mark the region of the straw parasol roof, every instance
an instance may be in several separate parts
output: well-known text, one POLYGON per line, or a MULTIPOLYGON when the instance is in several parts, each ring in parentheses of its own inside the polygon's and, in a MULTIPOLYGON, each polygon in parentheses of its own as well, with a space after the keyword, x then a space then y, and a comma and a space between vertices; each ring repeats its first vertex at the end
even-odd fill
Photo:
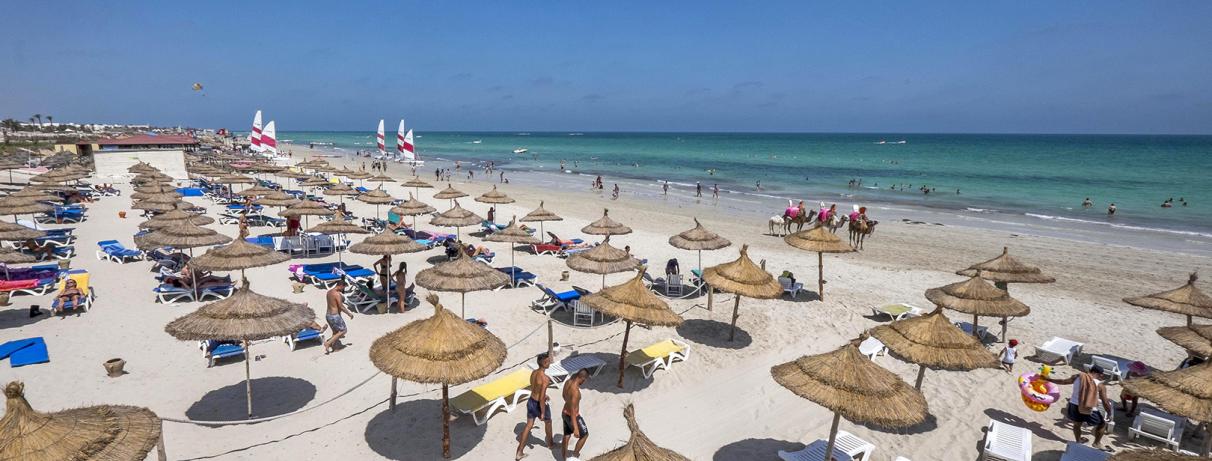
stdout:
POLYGON ((464 295, 468 292, 497 289, 511 282, 510 276, 483 263, 470 258, 460 249, 459 257, 453 260, 441 263, 417 273, 415 281, 417 285, 430 290, 445 292, 456 292, 464 295))
POLYGON ((885 344, 892 352, 905 360, 920 365, 915 388, 920 390, 926 367, 954 370, 971 370, 979 368, 996 368, 1000 366, 998 359, 984 347, 982 343, 957 327, 944 315, 941 308, 922 316, 907 318, 871 329, 870 334, 885 344))
POLYGON ((377 205, 388 204, 396 200, 396 199, 381 189, 375 189, 357 196, 356 199, 365 203, 377 205))
POLYGON ((45 232, 29 228, 22 225, 8 222, 0 221, 0 241, 20 241, 38 238, 44 236, 45 232))
POLYGON ((143 460, 161 439, 161 421, 153 412, 145 408, 121 405, 105 405, 71 409, 50 413, 43 413, 33 409, 24 396, 24 384, 15 380, 5 386, 6 410, 0 421, 0 459, 34 461, 86 460, 113 461, 143 460))
POLYGON ((7 195, 10 197, 19 198, 31 201, 57 201, 62 200, 57 196, 53 196, 35 188, 31 187, 27 187, 7 195))
POLYGON ((493 189, 473 199, 478 202, 492 204, 506 204, 515 202, 515 199, 509 197, 505 194, 497 190, 496 185, 493 185, 493 189))
POLYGON ((354 253, 370 255, 390 255, 419 252, 429 248, 417 243, 407 236, 399 235, 389 231, 384 231, 375 235, 366 238, 360 242, 350 245, 349 250, 354 253))
POLYGON ((172 321, 166 325, 165 331, 176 338, 189 341, 210 339, 252 341, 294 334, 313 321, 315 316, 311 309, 305 305, 258 294, 250 290, 248 283, 244 283, 229 297, 203 306, 191 313, 172 321))
POLYGON ((133 200, 139 201, 158 196, 164 195, 177 198, 181 198, 183 196, 181 194, 174 191, 168 191, 164 192, 147 193, 143 192, 134 192, 128 196, 133 200))
POLYGON ((677 326, 683 323, 682 317, 670 309, 667 303, 659 298, 644 285, 642 277, 644 272, 641 268, 633 278, 622 284, 604 288, 597 292, 582 298, 583 302, 605 314, 623 319, 626 325, 619 363, 618 386, 621 390, 626 367, 627 346, 630 329, 633 323, 650 326, 677 326))
POLYGON ((65 170, 57 169, 28 178, 30 182, 48 183, 64 182, 69 181, 83 177, 83 176, 65 170))
MULTIPOLYGON (((466 197, 468 194, 453 188, 453 186, 448 183, 448 187, 433 195, 435 199, 454 199, 464 197, 466 197)), ((415 186, 409 186, 407 182, 404 186, 411 187, 417 187, 415 186)), ((412 182, 411 180, 408 182, 412 182)))
POLYGON ((37 262, 36 256, 9 249, 0 249, 0 264, 21 264, 37 262))
POLYGON ((1201 357, 1212 357, 1212 325, 1202 325, 1195 324, 1191 325, 1170 327, 1163 327, 1156 330, 1157 334, 1168 340, 1201 357))
POLYGON ((309 215, 321 216, 326 215, 332 215, 333 211, 329 209, 322 203, 310 200, 302 200, 297 203, 279 212, 279 216, 286 217, 309 215))
POLYGON ((176 193, 176 188, 168 184, 162 183, 153 183, 141 186, 134 189, 135 192, 150 194, 154 194, 169 193, 169 192, 176 193))
POLYGON ((159 229, 136 240, 137 244, 143 245, 168 246, 176 248, 192 248, 205 246, 218 245, 229 243, 232 239, 209 228, 201 227, 187 220, 178 224, 159 229))
POLYGON ((373 182, 378 182, 382 183, 387 182, 396 182, 396 180, 391 177, 381 173, 368 178, 366 179, 373 182))
POLYGON ((357 195, 360 193, 353 189, 348 185, 344 183, 339 183, 330 187, 323 191, 323 195, 336 196, 350 196, 357 195))
POLYGON ((435 208, 422 202, 414 197, 412 193, 409 193, 409 199, 390 209, 391 212, 402 216, 413 216, 426 214, 436 212, 435 208))
POLYGON ((823 257, 823 253, 844 253, 856 251, 853 247, 832 233, 828 231, 822 226, 818 225, 810 229, 790 234, 784 237, 784 242, 793 247, 818 253, 818 296, 823 302, 824 298, 823 257))
POLYGON ((258 184, 258 185, 249 188, 238 192, 236 194, 241 196, 248 197, 252 197, 266 195, 275 191, 274 189, 270 189, 262 186, 258 184))
POLYGON ((1197 461, 1206 458, 1201 458, 1196 456, 1186 455, 1171 451, 1158 448, 1159 449, 1137 449, 1118 452, 1110 456, 1106 461, 1197 461))
POLYGON ((346 221, 342 214, 336 212, 333 219, 316 225, 306 231, 324 234, 366 234, 371 232, 355 224, 346 221))
POLYGON ((690 461, 690 459, 675 452, 658 446, 653 442, 641 431, 635 418, 634 404, 629 403, 624 410, 624 417, 630 432, 630 437, 625 445, 593 458, 589 461, 690 461))
POLYGON ((510 222, 508 226, 501 230, 495 232, 484 237, 484 241, 495 242, 509 243, 530 244, 536 244, 542 242, 538 238, 520 227, 515 216, 510 222))
POLYGON ((544 234, 543 223, 547 221, 562 221, 563 218, 545 209, 543 200, 541 201, 539 207, 521 218, 520 221, 525 222, 540 222, 540 233, 544 234))
POLYGON ((603 275, 603 280, 605 274, 616 273, 634 270, 640 266, 641 262, 624 251, 611 245, 608 236, 603 242, 588 250, 575 253, 566 260, 568 267, 576 271, 603 275))
MULTIPOLYGON (((1170 413, 1205 423, 1212 422, 1212 362, 1207 362, 1202 364, 1172 371, 1154 372, 1147 376, 1123 381, 1122 386, 1129 392, 1153 403, 1170 413)), ((1212 446, 1212 426, 1209 426, 1200 455, 1207 457, 1212 446)))
POLYGON ((5 197, 0 199, 0 215, 34 214, 52 211, 54 208, 47 204, 17 197, 5 197))
POLYGON ((301 186, 314 187, 322 187, 330 185, 331 183, 321 178, 317 177, 311 177, 305 180, 300 183, 301 186))
POLYGON ((256 182, 255 180, 246 176, 234 174, 224 175, 217 178, 215 182, 222 184, 251 184, 256 182))
POLYGON ((714 288, 726 292, 759 299, 773 299, 782 296, 782 287, 773 275, 769 274, 750 259, 747 252, 748 244, 742 246, 739 257, 734 261, 707 268, 703 274, 704 280, 714 288))
POLYGON ((250 243, 243 239, 235 239, 229 244, 209 249, 206 253, 191 259, 188 264, 197 269, 207 271, 223 271, 242 270, 250 268, 269 266, 290 260, 289 255, 250 243))
POLYGON ((1005 317, 1016 317, 1027 316, 1030 312, 1030 308, 1021 302, 1013 298, 1004 290, 998 289, 980 277, 971 277, 967 280, 954 283, 941 287, 929 289, 925 292, 925 297, 936 305, 964 313, 982 316, 1005 317))
POLYGON ((1186 284, 1181 287, 1171 290, 1140 297, 1126 298, 1123 301, 1129 304, 1149 309, 1158 310, 1186 315, 1188 324, 1192 323, 1192 317, 1212 318, 1212 298, 1207 295, 1195 285, 1199 275, 1192 271, 1186 284))
POLYGON ((198 226, 207 225, 212 223, 216 220, 207 216, 201 215, 183 210, 178 208, 159 214, 144 222, 139 224, 139 227, 151 229, 157 229, 177 225, 187 221, 198 226))
POLYGON ((966 269, 957 272, 957 274, 967 276, 977 276, 996 283, 1054 283, 1056 278, 1043 274, 1038 267, 1030 266, 1019 261, 1008 254, 1008 247, 1003 247, 1003 253, 995 258, 973 265, 966 269))
POLYGON ((286 207, 297 204, 301 201, 300 200, 290 195, 280 191, 274 191, 258 198, 253 201, 253 204, 265 206, 286 207))
POLYGON ((448 387, 469 382, 486 376, 501 366, 507 354, 506 345, 486 329, 470 323, 442 307, 437 296, 431 293, 426 300, 434 306, 435 313, 432 317, 412 322, 375 340, 370 347, 370 360, 382 371, 394 377, 425 384, 441 384, 443 391, 443 408, 442 415, 444 456, 449 457, 449 428, 448 387))
POLYGON ((350 179, 364 179, 368 178, 372 176, 371 174, 363 171, 358 171, 350 170, 346 167, 343 167, 337 174, 344 176, 350 179))
POLYGON ((604 209, 603 213, 603 217, 582 228, 582 232, 593 235, 622 235, 631 233, 632 229, 622 224, 615 221, 608 216, 608 209, 604 209))
MULTIPOLYGON (((431 225, 457 228, 479 224, 483 222, 483 218, 472 212, 461 207, 455 199, 451 209, 435 215, 430 221, 431 225)), ((460 233, 457 229, 456 234, 460 233)))
POLYGON ((704 228, 698 220, 694 218, 695 227, 689 230, 680 233, 669 238, 668 242, 672 246, 679 249, 696 251, 721 249, 731 245, 730 241, 704 228))

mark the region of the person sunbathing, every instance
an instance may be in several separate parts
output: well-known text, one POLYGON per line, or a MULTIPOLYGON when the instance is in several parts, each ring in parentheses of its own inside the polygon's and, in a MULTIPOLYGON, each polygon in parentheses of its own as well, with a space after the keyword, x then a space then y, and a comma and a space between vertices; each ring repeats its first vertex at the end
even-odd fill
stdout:
POLYGON ((57 294, 52 304, 52 310, 54 314, 61 314, 66 308, 66 303, 70 303, 70 308, 75 309, 79 307, 81 298, 84 294, 78 289, 76 280, 70 278, 65 281, 64 288, 57 294))
POLYGON ((39 260, 51 259, 54 255, 54 249, 47 245, 40 245, 33 239, 27 239, 23 245, 26 251, 32 254, 39 260))

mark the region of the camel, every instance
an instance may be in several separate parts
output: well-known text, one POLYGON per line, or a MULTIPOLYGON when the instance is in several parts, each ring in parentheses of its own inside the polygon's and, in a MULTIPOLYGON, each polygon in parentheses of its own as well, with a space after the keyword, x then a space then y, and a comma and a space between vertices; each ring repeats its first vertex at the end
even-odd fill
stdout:
POLYGON ((859 250, 862 250, 865 238, 873 233, 878 221, 863 218, 850 222, 848 227, 850 244, 859 250))
POLYGON ((816 210, 807 210, 805 214, 798 214, 794 217, 790 216, 791 207, 781 216, 772 216, 769 220, 770 235, 784 235, 791 233, 791 226, 794 222, 796 226, 796 232, 802 231, 805 224, 811 222, 816 214, 816 210), (782 234, 776 232, 777 226, 781 226, 783 230, 782 234))
POLYGON ((847 216, 835 214, 828 219, 828 220, 823 222, 818 219, 817 221, 819 225, 826 227, 830 232, 836 234, 837 229, 846 224, 849 219, 847 216))

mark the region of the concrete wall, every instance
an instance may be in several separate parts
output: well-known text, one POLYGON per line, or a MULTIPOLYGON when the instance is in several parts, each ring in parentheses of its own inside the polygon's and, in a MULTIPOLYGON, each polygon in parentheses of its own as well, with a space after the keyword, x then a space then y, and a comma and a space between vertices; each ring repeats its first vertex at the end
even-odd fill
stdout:
POLYGON ((93 155, 97 176, 112 182, 122 182, 134 176, 128 172, 128 168, 141 161, 158 168, 165 174, 177 179, 188 179, 183 150, 123 150, 121 151, 94 151, 93 155))

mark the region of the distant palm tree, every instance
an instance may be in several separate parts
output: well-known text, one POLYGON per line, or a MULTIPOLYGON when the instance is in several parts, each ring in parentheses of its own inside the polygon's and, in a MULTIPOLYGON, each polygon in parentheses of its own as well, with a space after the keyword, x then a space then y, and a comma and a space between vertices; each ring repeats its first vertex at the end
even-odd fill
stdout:
POLYGON ((47 123, 49 124, 53 124, 53 116, 49 115, 46 115, 47 123))
POLYGON ((37 123, 40 127, 42 123, 42 115, 40 114, 34 114, 34 117, 37 121, 37 123))
POLYGON ((30 124, 33 125, 34 125, 36 121, 35 117, 31 116, 29 119, 30 124))

